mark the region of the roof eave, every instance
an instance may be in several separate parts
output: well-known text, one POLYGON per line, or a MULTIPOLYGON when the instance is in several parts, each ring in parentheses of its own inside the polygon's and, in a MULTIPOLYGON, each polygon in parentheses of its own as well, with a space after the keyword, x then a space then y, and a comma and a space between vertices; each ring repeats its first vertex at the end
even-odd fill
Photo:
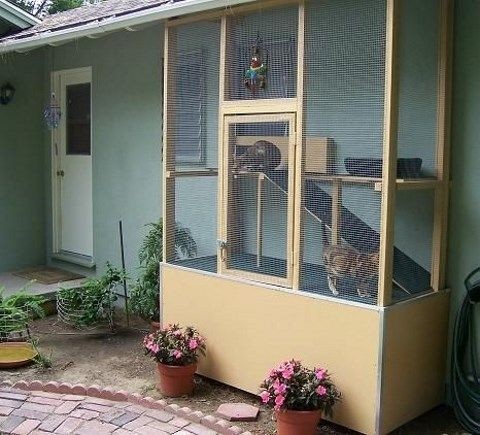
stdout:
POLYGON ((14 39, 0 42, 0 54, 16 51, 23 52, 47 45, 55 45, 64 43, 84 37, 88 37, 99 36, 106 33, 127 28, 189 14, 254 2, 259 0, 185 0, 181 2, 159 6, 143 10, 117 17, 112 17, 69 28, 56 31, 45 32, 35 35, 16 40, 14 39))
POLYGON ((41 22, 41 20, 17 6, 5 0, 0 0, 0 9, 7 13, 1 16, 3 18, 17 27, 21 29, 26 29, 32 26, 41 22))

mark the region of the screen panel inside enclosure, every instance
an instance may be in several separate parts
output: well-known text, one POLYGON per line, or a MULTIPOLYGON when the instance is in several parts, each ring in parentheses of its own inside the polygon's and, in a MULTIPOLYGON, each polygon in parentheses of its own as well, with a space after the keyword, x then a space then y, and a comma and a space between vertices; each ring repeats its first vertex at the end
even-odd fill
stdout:
POLYGON ((434 216, 434 190, 399 190, 396 194, 396 205, 394 229, 394 253, 393 276, 393 289, 392 298, 393 302, 398 302, 431 290, 432 252, 434 216))
POLYGON ((170 129, 168 139, 175 152, 175 162, 177 170, 190 167, 217 168, 218 164, 218 122, 219 86, 220 21, 203 21, 181 25, 170 29, 169 72, 169 103, 168 112, 170 129))
POLYGON ((399 103, 398 122, 398 140, 397 145, 398 161, 397 172, 399 178, 435 177, 437 175, 436 166, 437 118, 439 79, 439 72, 440 0, 403 0, 398 3, 399 22, 397 55, 398 59, 398 99, 399 103))
POLYGON ((238 100, 291 98, 296 96, 297 66, 298 14, 298 5, 272 9, 260 9, 256 12, 246 15, 234 15, 229 17, 227 35, 226 75, 227 81, 225 100, 238 100))
POLYGON ((228 183, 227 198, 227 269, 246 273, 287 279, 289 243, 288 238, 289 233, 288 220, 290 210, 289 201, 289 163, 291 142, 290 137, 291 127, 288 121, 253 122, 249 121, 227 122, 226 128, 228 137, 227 158, 228 183))
POLYGON ((369 304, 377 303, 378 284, 381 195, 378 187, 382 176, 383 133, 384 117, 386 26, 386 0, 340 0, 334 1, 312 0, 306 3, 305 56, 305 90, 303 146, 304 166, 302 190, 304 204, 302 226, 302 248, 300 276, 300 289, 306 291, 369 304))
POLYGON ((217 200, 218 178, 217 174, 197 176, 180 176, 175 179, 175 232, 174 236, 176 257, 171 263, 190 268, 215 273, 217 269, 217 200))

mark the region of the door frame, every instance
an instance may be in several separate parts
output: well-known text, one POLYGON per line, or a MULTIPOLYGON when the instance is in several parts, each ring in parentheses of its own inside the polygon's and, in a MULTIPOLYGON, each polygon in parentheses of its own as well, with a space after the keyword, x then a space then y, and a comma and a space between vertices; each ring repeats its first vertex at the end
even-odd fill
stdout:
MULTIPOLYGON (((52 198, 51 202, 52 222, 52 249, 51 258, 56 259, 80 265, 84 267, 95 267, 94 257, 85 255, 68 252, 62 250, 62 238, 61 195, 60 178, 57 173, 61 168, 60 142, 63 140, 64 129, 59 127, 51 130, 50 148, 51 152, 51 188, 52 198)), ((61 108, 61 122, 65 122, 65 102, 60 100, 60 97, 65 78, 69 75, 85 75, 85 83, 92 83, 92 66, 85 67, 52 71, 50 75, 50 94, 58 96, 57 100, 60 104, 61 108)), ((93 123, 93 92, 91 92, 90 99, 90 116, 93 123)), ((92 122, 90 127, 91 143, 91 156, 93 164, 93 145, 92 122)), ((92 202, 93 200, 93 191, 92 193, 92 202)), ((93 224, 93 215, 92 217, 92 226, 93 224)))
POLYGON ((220 196, 219 207, 222 216, 219 232, 218 256, 220 265, 219 272, 222 274, 245 278, 270 284, 291 288, 293 283, 294 240, 293 240, 295 209, 294 211, 295 195, 296 145, 297 141, 296 132, 296 112, 280 112, 278 113, 238 114, 231 114, 223 116, 223 126, 222 157, 221 186, 222 191, 220 196), (244 122, 285 122, 289 124, 288 159, 288 181, 287 204, 287 227, 286 266, 286 278, 228 268, 228 249, 230 213, 229 198, 231 187, 229 172, 231 161, 230 150, 229 125, 244 122))

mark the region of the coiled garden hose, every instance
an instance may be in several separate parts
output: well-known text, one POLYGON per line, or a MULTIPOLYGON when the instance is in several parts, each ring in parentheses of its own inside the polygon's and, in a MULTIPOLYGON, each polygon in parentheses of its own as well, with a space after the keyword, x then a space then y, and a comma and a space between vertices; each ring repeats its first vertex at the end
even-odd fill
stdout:
POLYGON ((470 273, 465 280, 467 294, 458 313, 455 321, 453 337, 452 353, 451 381, 453 400, 453 406, 455 414, 461 425, 468 431, 475 434, 480 434, 480 382, 478 369, 477 336, 475 325, 475 316, 477 309, 477 304, 480 300, 480 267, 470 273))

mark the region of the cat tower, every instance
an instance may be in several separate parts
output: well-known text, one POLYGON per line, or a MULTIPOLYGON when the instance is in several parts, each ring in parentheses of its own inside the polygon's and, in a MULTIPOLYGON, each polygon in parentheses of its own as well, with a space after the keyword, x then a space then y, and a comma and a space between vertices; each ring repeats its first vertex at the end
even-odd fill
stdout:
POLYGON ((203 375, 255 394, 267 370, 282 359, 298 358, 307 364, 327 366, 343 396, 332 421, 364 433, 387 433, 443 402, 444 392, 449 293, 445 286, 446 227, 447 223, 451 0, 351 0, 333 1, 267 0, 223 10, 179 18, 165 23, 163 178, 164 259, 160 272, 162 321, 195 325, 209 340, 209 355, 199 368, 203 375), (324 261, 326 227, 329 244, 379 261, 374 263, 355 262, 355 254, 339 260, 351 262, 337 278, 337 295, 328 286, 329 270, 324 261), (199 250, 195 258, 179 258, 175 250, 175 221, 190 229, 199 250), (259 142, 272 143, 280 153, 280 161, 239 165, 239 156, 254 156, 259 142), (368 276, 368 297, 358 293, 358 278, 368 276))

